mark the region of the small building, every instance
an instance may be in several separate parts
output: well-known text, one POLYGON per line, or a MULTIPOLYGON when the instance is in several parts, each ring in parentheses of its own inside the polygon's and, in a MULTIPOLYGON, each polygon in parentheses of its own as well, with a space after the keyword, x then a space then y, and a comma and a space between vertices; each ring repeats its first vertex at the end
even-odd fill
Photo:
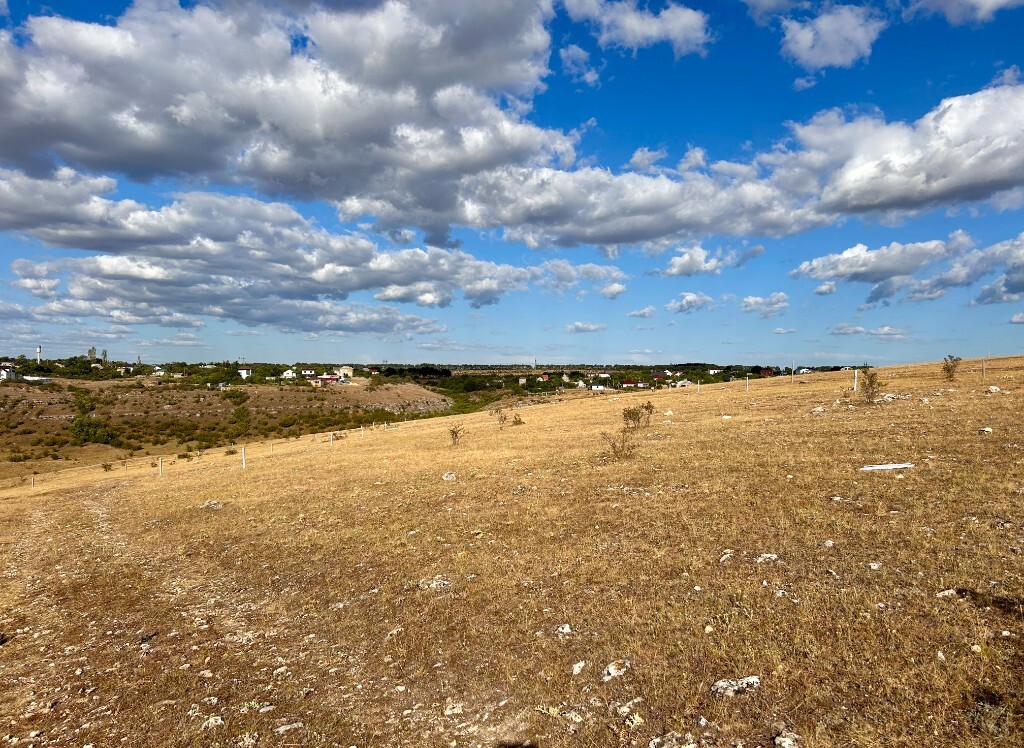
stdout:
POLYGON ((134 367, 130 365, 119 365, 116 369, 120 376, 124 376, 130 374, 134 371, 134 367))
POLYGON ((636 388, 638 383, 628 380, 622 382, 621 386, 623 389, 628 388, 636 388))
POLYGON ((595 384, 589 388, 593 391, 603 391, 607 388, 603 385, 599 384, 595 384))
POLYGON ((527 382, 527 378, 525 377, 519 377, 518 381, 519 385, 525 385, 527 382))
POLYGON ((796 373, 801 375, 806 374, 811 374, 812 370, 809 368, 803 367, 805 368, 798 369, 796 373))
POLYGON ((166 375, 167 371, 158 365, 153 367, 152 375, 155 376, 162 377, 166 375))
POLYGON ((282 379, 292 380, 296 378, 296 371, 292 368, 290 368, 281 374, 282 379))
POLYGON ((763 377, 769 377, 774 376, 775 372, 771 369, 761 369, 759 374, 763 377))
POLYGON ((0 381, 14 381, 18 379, 18 376, 12 363, 4 363, 0 364, 0 381))
POLYGON ((352 366, 340 366, 333 369, 334 373, 338 375, 339 377, 349 379, 353 378, 354 374, 354 370, 352 366))
POLYGON ((648 389, 652 386, 649 383, 645 382, 641 382, 637 383, 637 388, 640 389, 648 389))
POLYGON ((251 367, 243 367, 238 369, 238 372, 242 379, 245 380, 252 376, 254 371, 251 367))
POLYGON ((316 373, 314 369, 305 368, 301 370, 301 375, 306 378, 315 377, 316 373))
POLYGON ((724 371, 723 369, 717 368, 711 368, 709 369, 708 370, 708 374, 711 375, 715 375, 720 373, 724 371))

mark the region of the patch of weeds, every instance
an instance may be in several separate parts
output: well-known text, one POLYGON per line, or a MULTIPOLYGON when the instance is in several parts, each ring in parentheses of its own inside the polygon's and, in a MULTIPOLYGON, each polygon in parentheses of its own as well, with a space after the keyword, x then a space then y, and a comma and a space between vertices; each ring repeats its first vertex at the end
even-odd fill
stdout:
POLYGON ((110 472, 113 468, 113 467, 112 463, 106 462, 101 464, 102 467, 105 472, 110 472))
POLYGON ((622 416, 625 424, 625 428, 635 430, 650 426, 651 421, 651 417, 655 409, 652 403, 649 401, 645 404, 632 407, 628 407, 623 410, 622 416))
POLYGON ((863 373, 861 389, 864 399, 869 402, 873 402, 879 394, 880 386, 877 373, 872 369, 867 369, 863 373))
POLYGON ((634 439, 634 430, 624 427, 620 431, 615 434, 606 432, 602 432, 602 437, 606 443, 613 459, 618 460, 628 459, 634 456, 636 452, 637 446, 634 439))
POLYGON ((231 447, 231 448, 226 449, 224 453, 227 456, 229 456, 237 454, 237 450, 235 448, 231 447))
POLYGON ((465 433, 465 427, 460 424, 454 424, 448 428, 452 447, 456 447, 465 433))
POLYGON ((508 417, 507 411, 503 408, 499 407, 492 411, 491 410, 491 415, 495 417, 498 423, 499 430, 502 430, 506 424, 508 417))
POLYGON ((945 378, 950 382, 954 381, 962 358, 951 354, 944 358, 942 366, 942 371, 945 378))
POLYGON ((517 412, 513 417, 512 421, 510 425, 513 426, 521 426, 525 423, 521 417, 517 412))

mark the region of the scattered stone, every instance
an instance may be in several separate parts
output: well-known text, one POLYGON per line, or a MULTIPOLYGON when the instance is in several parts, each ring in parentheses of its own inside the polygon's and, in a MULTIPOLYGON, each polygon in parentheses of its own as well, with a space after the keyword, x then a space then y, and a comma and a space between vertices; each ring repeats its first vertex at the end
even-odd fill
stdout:
POLYGON ((756 560, 758 564, 769 562, 774 562, 778 560, 778 555, 773 553, 763 553, 758 556, 756 560))
POLYGON ((982 434, 992 434, 994 430, 990 427, 984 427, 979 429, 979 433, 982 434))
POLYGON ((730 420, 732 419, 732 416, 728 415, 723 415, 722 418, 723 421, 730 420))
POLYGON ((639 704, 643 702, 643 697, 637 697, 624 704, 616 705, 614 707, 616 714, 621 717, 625 717, 632 713, 639 704))
POLYGON ((439 574, 431 579, 422 579, 418 581, 417 586, 419 590, 432 590, 440 592, 446 591, 451 587, 451 583, 445 574, 439 574))
POLYGON ((704 632, 705 634, 709 634, 713 633, 714 629, 714 627, 710 625, 706 625, 704 628, 704 632))
POLYGON ((956 589, 951 588, 942 591, 936 594, 936 598, 944 598, 957 597, 958 595, 956 589))
POLYGON ((392 639, 400 634, 404 631, 403 627, 399 626, 387 633, 386 639, 392 639))
POLYGON ((860 468, 860 471, 894 470, 905 469, 914 467, 914 463, 894 463, 890 464, 867 465, 860 468))
POLYGON ((254 748, 258 745, 259 739, 259 733, 245 733, 236 738, 235 744, 241 748, 254 748))
POLYGON ((671 409, 664 412, 665 417, 666 416, 672 416, 675 414, 674 413, 671 409))
POLYGON ((206 678, 211 678, 214 676, 213 675, 212 671, 208 670, 204 670, 199 673, 199 677, 206 678))
POLYGON ((645 722, 641 715, 637 713, 631 713, 625 721, 626 726, 630 728, 636 728, 642 726, 645 722))
POLYGON ((835 543, 832 539, 828 539, 823 542, 824 547, 829 548, 833 548, 835 544, 835 543))
POLYGON ((626 660, 615 660, 608 664, 604 672, 603 679, 606 682, 612 679, 620 676, 630 669, 631 665, 630 661, 626 660))
POLYGON ((799 748, 801 741, 800 736, 793 732, 785 729, 783 729, 774 739, 774 745, 778 748, 799 748))
POLYGON ((456 474, 453 472, 445 472, 442 477, 444 481, 456 481, 456 474))
POLYGON ((274 728, 273 732, 279 736, 298 729, 302 729, 305 725, 301 721, 280 726, 281 727, 274 728))
POLYGON ((556 633, 560 636, 567 636, 573 633, 570 624, 566 623, 559 625, 556 629, 556 633))
POLYGON ((200 505, 200 509, 219 510, 224 509, 224 505, 222 502, 213 500, 209 500, 200 505))
POLYGON ((988 387, 988 392, 992 394, 996 394, 1002 392, 1000 388, 997 386, 993 385, 988 387))
POLYGON ((202 731, 208 730, 216 728, 224 725, 224 719, 220 716, 212 716, 205 721, 201 726, 202 731))
POLYGON ((971 646, 971 650, 973 653, 978 654, 982 653, 982 648, 979 644, 975 644, 971 646))
POLYGON ((826 408, 823 406, 818 406, 809 411, 813 414, 822 414, 826 412, 826 408))
POLYGON ((876 571, 880 570, 882 568, 882 564, 876 562, 872 562, 868 564, 868 565, 871 570, 876 571))
POLYGON ((725 563, 733 558, 735 551, 732 549, 725 549, 724 554, 719 558, 719 563, 725 563))
POLYGON ((455 716, 463 714, 464 708, 464 704, 460 702, 461 703, 451 703, 446 706, 444 710, 444 716, 455 716))
POLYGON ((578 676, 582 672, 586 665, 586 661, 580 661, 575 663, 572 669, 573 676, 578 676))
POLYGON ((711 687, 711 694, 718 696, 731 697, 758 688, 761 683, 760 676, 748 676, 738 679, 723 679, 715 682, 711 687))
POLYGON ((663 735, 652 739, 648 744, 648 748, 697 748, 697 743, 693 741, 692 735, 688 735, 684 736, 674 731, 671 731, 663 735))

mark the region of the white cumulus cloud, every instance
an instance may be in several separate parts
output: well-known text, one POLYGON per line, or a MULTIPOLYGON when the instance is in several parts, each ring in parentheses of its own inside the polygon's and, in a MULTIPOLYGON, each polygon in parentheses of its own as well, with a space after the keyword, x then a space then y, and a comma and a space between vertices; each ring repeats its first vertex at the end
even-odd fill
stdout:
POLYGON ((783 53, 811 72, 828 67, 849 67, 859 60, 869 56, 874 42, 887 25, 885 20, 877 16, 870 8, 850 5, 836 5, 807 22, 790 19, 782 20, 784 35, 782 45, 783 53))
POLYGON ((572 334, 581 333, 591 333, 604 331, 608 326, 603 323, 595 323, 591 322, 577 321, 564 327, 564 332, 572 334))
POLYGON ((749 296, 744 297, 741 304, 742 311, 748 313, 755 313, 762 318, 768 318, 776 316, 780 314, 788 308, 789 304, 789 296, 784 292, 776 292, 767 297, 749 296))
POLYGON ((617 46, 632 50, 648 47, 661 42, 669 42, 676 56, 704 52, 707 45, 711 40, 707 14, 672 2, 656 13, 646 8, 639 7, 636 0, 563 0, 566 10, 574 21, 592 23, 596 28, 598 42, 604 47, 617 46))
POLYGON ((670 312, 677 313, 690 313, 708 307, 713 301, 711 297, 699 292, 682 292, 674 299, 665 305, 665 309, 670 312))
POLYGON ((952 23, 957 24, 975 22, 989 22, 999 10, 1024 6, 1024 0, 916 0, 911 7, 911 12, 924 12, 941 13, 952 23))

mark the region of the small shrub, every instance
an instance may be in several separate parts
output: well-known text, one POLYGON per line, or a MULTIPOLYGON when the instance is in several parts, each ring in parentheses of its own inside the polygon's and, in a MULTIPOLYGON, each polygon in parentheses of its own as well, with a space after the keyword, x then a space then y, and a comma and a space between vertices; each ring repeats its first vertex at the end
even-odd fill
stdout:
POLYGON ((492 416, 496 417, 500 431, 504 428, 508 419, 508 414, 504 408, 499 407, 490 412, 492 416))
POLYGON ((863 396, 868 402, 873 402, 878 395, 880 390, 880 386, 877 373, 872 369, 866 369, 863 373, 861 388, 863 396))
POLYGON ((229 456, 237 454, 237 450, 235 448, 231 447, 227 449, 226 449, 224 453, 227 456, 229 456))
POLYGON ((177 458, 187 461, 191 461, 193 459, 193 455, 187 452, 183 453, 177 454, 177 458))
POLYGON ((602 436, 609 448, 610 453, 613 459, 620 460, 630 458, 634 456, 637 448, 634 441, 633 430, 624 426, 618 433, 614 434, 606 432, 602 432, 602 436))
POLYGON ((449 433, 452 447, 456 447, 465 433, 465 428, 460 424, 453 424, 449 429, 449 433))
POLYGON ((622 416, 626 428, 634 430, 650 426, 651 421, 651 417, 655 409, 652 403, 649 401, 643 405, 628 407, 623 410, 622 416))
POLYGON ((942 370, 943 374, 946 379, 951 382, 955 380, 958 368, 962 359, 960 357, 950 354, 943 359, 942 370))
POLYGON ((524 425, 524 421, 517 412, 513 417, 511 424, 511 426, 519 426, 524 425))
POLYGON ((110 472, 113 468, 113 467, 112 463, 106 462, 102 463, 102 467, 105 472, 110 472))

